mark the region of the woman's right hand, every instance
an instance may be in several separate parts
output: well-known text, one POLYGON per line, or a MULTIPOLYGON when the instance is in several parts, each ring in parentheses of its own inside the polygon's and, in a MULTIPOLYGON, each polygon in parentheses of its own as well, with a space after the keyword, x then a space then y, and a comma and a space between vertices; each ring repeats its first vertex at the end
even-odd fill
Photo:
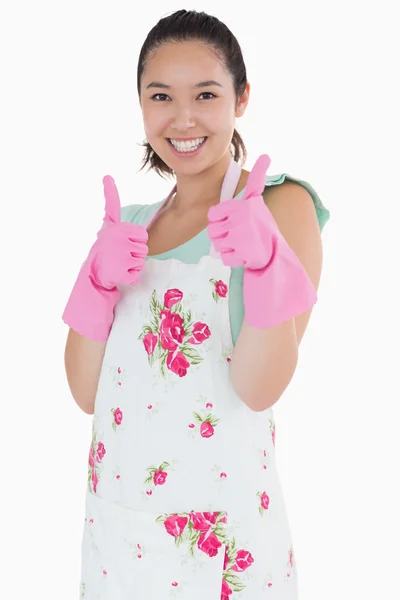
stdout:
POLYGON ((121 206, 118 192, 113 178, 108 175, 103 178, 105 201, 105 216, 103 222, 103 226, 97 235, 97 239, 90 250, 87 260, 90 264, 90 271, 94 281, 97 285, 105 289, 113 289, 117 285, 134 285, 138 283, 141 271, 144 265, 148 250, 147 242, 148 236, 146 228, 129 222, 121 222, 121 206))
POLYGON ((114 181, 110 176, 106 176, 103 180, 105 199, 105 215, 102 229, 97 233, 97 239, 91 248, 87 258, 81 268, 62 317, 64 322, 72 329, 81 335, 91 340, 103 342, 107 340, 114 320, 114 309, 120 297, 119 285, 137 285, 148 251, 147 241, 148 235, 145 227, 126 222, 121 222, 120 214, 121 210, 119 196, 114 181))

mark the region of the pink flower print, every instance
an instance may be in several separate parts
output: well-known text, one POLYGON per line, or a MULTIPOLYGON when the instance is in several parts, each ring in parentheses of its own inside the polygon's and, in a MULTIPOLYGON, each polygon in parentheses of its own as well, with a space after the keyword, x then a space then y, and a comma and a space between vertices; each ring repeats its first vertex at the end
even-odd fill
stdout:
POLYGON ((210 337, 211 333, 209 327, 204 323, 200 322, 196 322, 193 326, 192 333, 192 337, 188 341, 192 344, 201 344, 210 337))
POLYGON ((202 423, 201 424, 200 429, 200 433, 203 438, 209 438, 214 435, 214 428, 212 424, 206 421, 202 423))
POLYGON ((89 464, 91 468, 93 468, 95 464, 94 457, 94 451, 93 446, 91 443, 89 454, 89 464))
POLYGON ((242 572, 251 566, 254 560, 250 552, 246 551, 248 550, 240 549, 236 555, 235 564, 232 568, 233 571, 238 572, 242 572))
POLYGON ((102 442, 98 442, 97 451, 97 459, 100 463, 106 453, 106 451, 103 443, 102 442))
MULTIPOLYGON (((164 524, 165 529, 174 539, 175 546, 179 547, 181 543, 189 543, 189 553, 193 556, 196 548, 208 556, 213 557, 217 555, 221 546, 226 550, 226 534, 220 523, 226 523, 226 513, 222 511, 216 512, 199 512, 166 514, 158 516, 156 520, 159 524, 164 524)), ((238 577, 232 573, 232 577, 238 579, 238 577)), ((232 557, 228 556, 228 561, 230 557, 232 563, 232 557)))
MULTIPOLYGON (((214 435, 215 427, 219 424, 219 419, 207 411, 201 411, 199 412, 193 412, 194 419, 200 425, 199 429, 201 437, 205 438, 209 438, 214 435)), ((207 406, 210 404, 208 402, 207 406)))
POLYGON ((170 289, 165 292, 164 297, 164 304, 165 308, 169 309, 174 305, 181 301, 183 297, 183 293, 178 289, 174 288, 175 289, 170 289))
POLYGON ((148 332, 143 338, 143 343, 146 351, 149 356, 152 355, 155 349, 158 339, 156 335, 155 336, 152 332, 148 332))
POLYGON ((92 470, 92 475, 91 480, 92 478, 92 484, 94 493, 98 492, 97 491, 98 477, 95 469, 92 470))
POLYGON ((231 362, 231 358, 230 357, 226 357, 228 358, 226 359, 229 364, 231 362))
POLYGON ((106 575, 107 575, 107 571, 105 570, 103 570, 103 574, 106 575))
POLYGON ((264 490, 262 493, 258 491, 257 495, 260 499, 259 512, 261 516, 263 516, 265 509, 266 511, 269 507, 270 499, 266 492, 264 490))
MULTIPOLYGON (((149 474, 143 483, 147 484, 153 483, 154 487, 165 484, 168 474, 166 470, 170 466, 168 462, 164 462, 157 466, 151 466, 145 469, 149 474)), ((151 495, 152 491, 148 489, 146 492, 147 495, 151 495)))
POLYGON ((293 551, 291 548, 289 551, 289 563, 292 568, 293 566, 293 551))
POLYGON ((190 364, 185 357, 181 352, 170 352, 167 357, 166 364, 168 369, 180 377, 186 376, 188 367, 189 368, 190 364))
POLYGON ((213 404, 209 402, 206 403, 206 408, 211 408, 211 409, 213 408, 213 404))
POLYGON ((171 515, 165 520, 164 525, 167 532, 174 537, 178 537, 181 536, 189 520, 187 516, 183 517, 176 514, 171 515))
POLYGON ((272 440, 273 445, 275 446, 275 424, 273 420, 271 418, 269 421, 271 434, 272 440))
POLYGON ((152 495, 152 490, 147 490, 146 493, 149 497, 150 496, 152 495))
POLYGON ((217 303, 220 299, 221 298, 225 298, 227 295, 228 290, 228 286, 221 280, 216 280, 212 278, 208 280, 212 285, 213 286, 212 293, 213 298, 217 303))
POLYGON ((203 532, 199 537, 197 545, 199 549, 205 553, 210 557, 216 556, 218 553, 218 549, 223 545, 218 539, 214 532, 203 532))
POLYGON ((221 479, 225 479, 227 476, 228 475, 224 472, 222 472, 221 471, 220 476, 221 479))
POLYGON ((269 501, 270 501, 269 497, 266 493, 265 491, 264 491, 261 496, 261 505, 264 509, 268 509, 269 507, 269 501))
POLYGON ((195 424, 193 423, 191 423, 187 426, 192 429, 195 427, 195 424))
POLYGON ((225 549, 225 555, 224 560, 223 571, 227 571, 226 570, 230 561, 227 546, 225 549))
POLYGON ((153 407, 151 404, 147 406, 147 407, 150 411, 153 407))
POLYGON ((227 294, 228 290, 228 288, 226 284, 221 280, 218 280, 215 284, 215 290, 218 296, 222 298, 225 298, 227 294))
POLYGON ((156 290, 151 294, 149 308, 151 315, 151 320, 143 326, 138 339, 143 340, 143 344, 148 356, 148 362, 151 368, 157 362, 159 366, 161 376, 165 379, 167 375, 167 369, 180 377, 186 376, 189 365, 198 365, 204 360, 200 353, 190 344, 200 344, 209 337, 210 331, 206 324, 198 322, 193 324, 191 310, 184 311, 181 302, 183 295, 180 290, 173 288, 166 291, 164 295, 164 304, 159 301, 156 290))
POLYGON ((222 587, 220 600, 229 600, 229 596, 232 594, 232 590, 229 586, 225 579, 223 579, 222 582, 222 587))
POLYGON ((116 425, 120 425, 122 422, 123 414, 119 407, 114 410, 114 421, 116 425))
POLYGON ((183 342, 185 335, 185 331, 183 327, 183 319, 179 314, 166 311, 161 311, 161 321, 159 329, 159 334, 162 348, 168 350, 173 351, 183 342))
POLYGON ((177 587, 178 585, 179 584, 175 581, 171 583, 172 586, 177 587))
POLYGON ((154 474, 153 477, 153 481, 155 486, 159 485, 163 485, 165 484, 168 473, 165 472, 161 470, 157 470, 154 474))
POLYGON ((92 429, 92 438, 90 446, 88 464, 88 487, 91 492, 96 493, 97 489, 97 485, 99 480, 99 470, 101 470, 101 462, 107 452, 103 443, 97 440, 97 434, 93 424, 92 429))
POLYGON ((190 519, 193 525, 193 529, 203 532, 207 532, 214 524, 215 526, 219 513, 220 512, 203 512, 205 513, 197 512, 191 512, 190 515, 190 519))

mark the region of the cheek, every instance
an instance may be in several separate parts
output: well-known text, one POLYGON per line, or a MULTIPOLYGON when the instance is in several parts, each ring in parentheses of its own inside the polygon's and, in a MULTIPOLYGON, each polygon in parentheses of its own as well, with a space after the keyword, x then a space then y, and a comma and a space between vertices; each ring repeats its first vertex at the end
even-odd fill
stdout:
POLYGON ((202 116, 206 120, 203 122, 210 124, 210 127, 216 131, 222 131, 229 130, 234 126, 235 122, 235 118, 234 107, 229 103, 217 103, 209 113, 202 116))
POLYGON ((157 110, 158 107, 144 106, 142 110, 143 121, 144 125, 145 132, 147 136, 154 135, 162 132, 165 128, 168 121, 167 115, 167 111, 157 110))

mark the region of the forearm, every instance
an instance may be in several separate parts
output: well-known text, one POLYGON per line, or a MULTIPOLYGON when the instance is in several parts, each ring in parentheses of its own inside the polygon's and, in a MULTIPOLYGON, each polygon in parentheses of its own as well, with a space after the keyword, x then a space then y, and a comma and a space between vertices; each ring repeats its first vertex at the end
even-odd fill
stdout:
POLYGON ((294 374, 298 359, 298 345, 296 333, 295 320, 291 319, 275 327, 268 329, 257 329, 252 327, 244 320, 242 327, 233 352, 231 364, 231 382, 236 392, 246 405, 254 411, 265 410, 277 402, 289 384, 294 374))
POLYGON ((87 339, 70 328, 65 350, 65 366, 67 378, 70 390, 74 399, 80 408, 87 414, 93 414, 95 399, 105 351, 106 342, 100 342, 87 339))

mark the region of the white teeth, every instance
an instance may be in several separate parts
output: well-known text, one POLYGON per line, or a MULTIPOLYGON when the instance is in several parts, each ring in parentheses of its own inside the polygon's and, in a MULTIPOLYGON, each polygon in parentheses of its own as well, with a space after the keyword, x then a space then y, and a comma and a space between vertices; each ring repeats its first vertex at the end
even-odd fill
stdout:
POLYGON ((206 138, 204 137, 202 138, 198 138, 188 141, 178 141, 171 139, 170 138, 170 143, 180 152, 192 152, 198 148, 205 140, 206 138))

